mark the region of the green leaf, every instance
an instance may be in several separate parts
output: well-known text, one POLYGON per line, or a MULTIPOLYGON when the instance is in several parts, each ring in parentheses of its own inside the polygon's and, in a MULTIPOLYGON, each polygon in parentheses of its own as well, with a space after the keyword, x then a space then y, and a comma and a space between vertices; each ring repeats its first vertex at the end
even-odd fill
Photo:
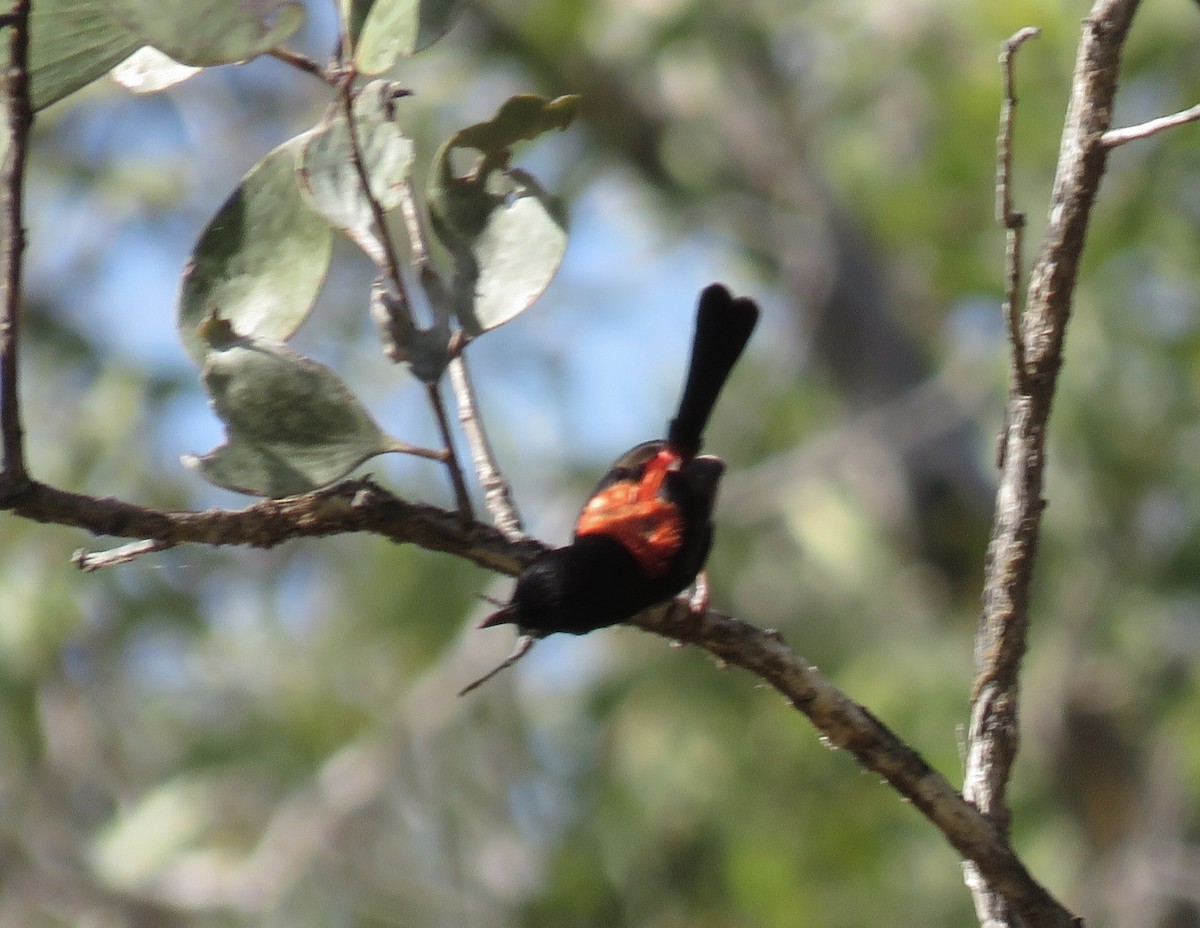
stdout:
POLYGON ((305 5, 299 0, 109 0, 113 11, 128 27, 150 44, 182 63, 197 66, 208 66, 247 60, 273 48, 294 33, 305 21, 305 5))
POLYGON ((296 157, 307 136, 301 134, 275 149, 249 171, 203 232, 182 277, 178 324, 184 347, 197 365, 203 365, 209 346, 197 331, 203 320, 215 315, 226 321, 238 335, 282 340, 290 336, 309 314, 322 285, 330 259, 332 232, 326 221, 309 207, 296 182, 296 157))
POLYGON ((352 49, 358 47, 360 37, 366 18, 373 6, 373 0, 338 0, 339 13, 347 27, 352 49))
POLYGON ((115 67, 110 75, 114 81, 133 93, 141 95, 159 92, 189 79, 202 69, 180 63, 151 46, 143 46, 115 67))
POLYGON ((473 260, 459 262, 455 280, 455 311, 468 334, 477 335, 507 322, 528 308, 551 282, 565 254, 567 239, 565 216, 560 202, 542 189, 532 177, 513 170, 514 191, 490 212, 484 227, 471 246, 473 260))
POLYGON ((553 278, 566 250, 565 216, 561 204, 525 172, 509 168, 513 145, 568 126, 577 111, 578 97, 544 98, 522 94, 505 102, 492 120, 460 130, 441 147, 435 161, 428 192, 433 231, 452 254, 455 265, 453 307, 467 334, 476 335, 509 321, 533 303, 553 278), (479 153, 474 166, 465 173, 456 172, 455 153, 464 149, 479 153))
MULTIPOLYGON (((349 123, 341 110, 314 131, 303 145, 298 166, 299 185, 315 209, 359 244, 378 264, 382 264, 381 249, 375 230, 374 215, 353 159, 353 149, 349 123)), ((400 204, 413 158, 413 144, 396 125, 396 102, 408 93, 392 82, 373 81, 358 91, 353 104, 354 127, 363 166, 372 194, 385 212, 400 204)))
POLYGON ((519 142, 532 140, 547 132, 565 130, 578 114, 579 96, 570 95, 549 99, 529 94, 521 94, 506 100, 492 120, 463 128, 447 143, 454 147, 476 149, 489 157, 506 159, 512 146, 519 142))
MULTIPOLYGON (((29 64, 31 101, 35 110, 43 109, 101 77, 144 44, 115 14, 108 0, 36 0, 31 9, 29 64)), ((8 53, 7 31, 0 34, 0 58, 7 67, 8 53)))
POLYGON ((401 56, 409 56, 431 45, 449 31, 465 4, 465 0, 374 0, 363 22, 355 51, 356 64, 362 73, 377 74, 389 70, 401 56))
POLYGON ((383 432, 362 404, 332 370, 291 350, 286 344, 258 339, 240 339, 208 355, 202 379, 212 398, 213 408, 226 425, 228 441, 206 455, 184 457, 184 464, 195 469, 209 482, 235 491, 262 496, 277 497, 301 494, 332 483, 372 456, 407 448, 383 432))

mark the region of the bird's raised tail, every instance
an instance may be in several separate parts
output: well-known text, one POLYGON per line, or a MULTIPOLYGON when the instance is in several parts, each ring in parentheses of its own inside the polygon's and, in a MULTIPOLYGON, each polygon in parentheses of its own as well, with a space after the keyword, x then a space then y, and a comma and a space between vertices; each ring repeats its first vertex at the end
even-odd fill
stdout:
POLYGON ((700 451, 702 436, 719 394, 757 323, 759 311, 754 301, 744 297, 733 298, 726 287, 715 283, 704 289, 700 297, 690 363, 677 414, 669 424, 667 444, 685 459, 690 459, 700 451))

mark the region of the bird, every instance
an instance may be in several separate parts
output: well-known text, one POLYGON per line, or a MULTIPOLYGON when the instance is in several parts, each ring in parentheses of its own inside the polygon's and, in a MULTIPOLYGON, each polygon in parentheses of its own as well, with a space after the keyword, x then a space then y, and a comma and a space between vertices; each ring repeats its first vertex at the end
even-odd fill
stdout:
POLYGON ((704 432, 721 391, 756 326, 761 312, 753 299, 733 296, 725 285, 714 282, 700 293, 689 365, 676 414, 668 423, 666 438, 640 443, 619 457, 589 495, 576 522, 571 543, 542 552, 519 574, 510 599, 482 621, 480 629, 513 623, 522 632, 514 655, 460 692, 466 694, 525 655, 536 640, 555 633, 583 634, 624 621, 646 608, 675 597, 696 582, 708 556, 713 538, 712 514, 725 463, 717 456, 700 454, 704 432))

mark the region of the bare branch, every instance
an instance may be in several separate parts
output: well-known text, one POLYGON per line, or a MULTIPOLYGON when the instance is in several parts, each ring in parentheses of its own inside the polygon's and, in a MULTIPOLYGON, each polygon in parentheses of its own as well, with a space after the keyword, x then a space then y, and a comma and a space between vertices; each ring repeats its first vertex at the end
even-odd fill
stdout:
MULTIPOLYGON (((996 205, 996 219, 1006 231, 1005 282, 1004 315, 1008 325, 1011 350, 1012 373, 1014 382, 1023 386, 1025 374, 1024 346, 1020 329, 1021 306, 1019 298, 1021 275, 1023 233, 1026 221, 1025 213, 1013 209, 1011 185, 1014 116, 1017 100, 1015 92, 1014 57, 1018 49, 1027 41, 1040 35, 1040 29, 1025 26, 1003 44, 999 60, 1001 65, 1004 83, 997 148, 996 205)), ((1003 467, 1002 457, 998 466, 1003 467)))
MULTIPOLYGON (((99 499, 28 481, 17 483, 0 476, 0 508, 35 521, 75 526, 99 535, 143 539, 132 545, 96 557, 102 559, 185 543, 271 547, 297 537, 315 537, 351 532, 371 532, 396 541, 456 555, 491 570, 514 575, 544 548, 537 541, 510 541, 494 528, 478 523, 464 523, 457 513, 401 500, 368 479, 352 480, 299 497, 260 501, 241 510, 161 511, 113 499, 99 499)), ((705 649, 724 662, 748 669, 776 688, 814 724, 830 743, 849 750, 863 766, 881 775, 930 819, 965 858, 976 862, 991 886, 1004 893, 1032 928, 1066 928, 1072 917, 1034 881, 1012 850, 1002 830, 982 816, 915 752, 876 718, 821 677, 774 632, 761 630, 743 621, 711 612, 698 616, 685 600, 648 610, 632 621, 642 629, 705 649)))
POLYGON ((1138 125, 1105 131, 1101 141, 1103 145, 1110 149, 1132 141, 1145 139, 1162 131, 1200 120, 1200 103, 1186 110, 1154 119, 1138 125))
POLYGON ((515 540, 524 537, 523 525, 513 497, 511 486, 497 464, 479 412, 464 355, 460 354, 450 361, 448 369, 457 404, 459 421, 471 449, 474 467, 484 494, 484 503, 496 527, 507 537, 515 540))
POLYGON ((632 624, 670 639, 697 645, 726 663, 747 669, 777 689, 793 707, 805 715, 831 745, 850 751, 862 766, 880 775, 930 820, 965 859, 976 864, 989 883, 1007 898, 1029 928, 1074 928, 1077 920, 1032 877, 1011 848, 1006 834, 968 802, 914 750, 865 708, 854 701, 825 679, 803 658, 790 649, 776 631, 760 629, 742 620, 711 611, 697 617, 684 599, 637 615, 632 624))
POLYGON ((491 570, 513 575, 543 547, 535 542, 512 543, 490 526, 463 521, 460 515, 432 506, 406 502, 367 478, 346 481, 302 496, 261 501, 240 510, 160 510, 110 498, 91 497, 27 480, 15 480, 0 474, 0 508, 33 521, 78 527, 97 535, 148 540, 141 544, 159 543, 164 547, 188 542, 217 546, 240 545, 270 548, 299 537, 319 537, 352 532, 372 532, 398 543, 411 543, 427 549, 456 555, 491 570))
MULTIPOLYGON (((1137 0, 1097 0, 1084 24, 1045 231, 1030 281, 1020 337, 1025 356, 1025 378, 1012 386, 1006 409, 1005 449, 986 569, 983 609, 976 639, 976 669, 968 737, 964 795, 1006 836, 1009 828, 1007 786, 1019 743, 1018 709, 1020 663, 1026 647, 1032 574, 1040 532, 1047 429, 1062 353, 1062 347, 1091 211, 1106 164, 1108 147, 1104 143, 1117 86, 1121 50, 1138 4, 1137 0)), ((983 867, 982 862, 973 860, 964 873, 982 925, 1014 925, 1017 904, 983 867)))
POLYGON ((25 235, 23 220, 23 188, 29 141, 33 120, 28 74, 29 20, 30 0, 16 0, 8 17, 9 67, 4 79, 7 108, 8 145, 0 178, 3 191, 3 214, 0 218, 0 285, 4 288, 0 305, 0 472, 13 481, 24 480, 26 475, 18 383, 21 296, 25 235))
POLYGON ((88 552, 83 549, 77 550, 71 558, 72 563, 86 573, 131 562, 144 554, 153 553, 174 547, 173 543, 154 539, 145 539, 126 544, 106 551, 96 552, 88 552))

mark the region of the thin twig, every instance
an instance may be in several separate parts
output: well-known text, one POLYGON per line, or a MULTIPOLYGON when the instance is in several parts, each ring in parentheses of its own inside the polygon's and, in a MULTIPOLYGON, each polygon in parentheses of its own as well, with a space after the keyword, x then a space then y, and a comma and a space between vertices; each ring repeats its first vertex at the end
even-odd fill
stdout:
POLYGON ((1109 130, 1104 133, 1101 140, 1103 146, 1110 149, 1132 141, 1144 139, 1163 131, 1193 122, 1200 121, 1200 104, 1185 110, 1158 118, 1133 126, 1109 130))
POLYGON ((458 696, 463 697, 474 691, 503 671, 513 666, 528 654, 539 639, 535 636, 530 634, 522 634, 518 638, 511 654, 501 662, 481 676, 459 690, 458 696))
POLYGON ((1014 382, 1017 387, 1023 389, 1025 380, 1024 346, 1020 328, 1021 305, 1020 298, 1022 243, 1026 219, 1025 214, 1013 208, 1011 184, 1012 176, 1012 143, 1014 127, 1014 116, 1017 100, 1015 91, 1014 56, 1023 43, 1040 35, 1040 30, 1034 27, 1025 27, 1017 32, 1003 44, 999 59, 1003 76, 1003 96, 997 142, 996 219, 1006 231, 1004 316, 1008 324, 1014 382))
POLYGON ((473 510, 462 470, 458 462, 457 456, 453 450, 453 440, 448 413, 444 402, 436 384, 426 384, 427 395, 433 408, 442 438, 449 453, 446 462, 456 502, 456 507, 462 519, 469 521, 473 518, 473 510))
POLYGON ((106 551, 90 552, 83 549, 76 550, 70 561, 86 573, 131 562, 142 555, 161 551, 174 547, 173 543, 155 539, 142 539, 106 551))
POLYGON ((459 421, 471 450, 474 467, 484 494, 484 504, 494 524, 507 538, 518 539, 524 537, 523 524, 514 499, 510 483, 498 467, 477 406, 465 357, 461 352, 449 362, 448 370, 457 405, 459 421))
MULTIPOLYGON (((1019 674, 1028 634, 1031 585, 1044 505, 1042 496, 1048 424, 1088 224, 1108 154, 1102 139, 1108 128, 1120 70, 1120 54, 1139 0, 1097 0, 1083 26, 1045 231, 1031 276, 1020 330, 1025 359, 1025 389, 1010 389, 1006 412, 1005 449, 987 561, 982 611, 975 646, 976 675, 973 687, 963 795, 1006 836, 1009 830, 1008 785, 1019 744, 1019 674)), ((963 868, 981 924, 1010 926, 1017 924, 1004 891, 976 860, 963 868)))
POLYGON ((396 292, 404 297, 411 305, 401 271, 397 251, 388 226, 384 209, 372 190, 354 114, 353 72, 347 72, 339 82, 340 101, 347 124, 347 133, 350 145, 351 161, 372 215, 373 224, 382 247, 383 269, 396 292))
POLYGON ((314 60, 302 54, 280 46, 270 50, 267 54, 286 64, 314 77, 326 84, 333 86, 337 84, 337 76, 331 73, 314 60))
POLYGON ((30 0, 16 0, 9 14, 9 66, 4 80, 9 139, 0 179, 3 190, 3 215, 0 219, 0 285, 4 288, 0 305, 0 471, 13 485, 27 478, 19 400, 19 366, 20 314, 25 236, 23 213, 23 189, 29 141, 33 120, 28 73, 29 23, 30 0))

